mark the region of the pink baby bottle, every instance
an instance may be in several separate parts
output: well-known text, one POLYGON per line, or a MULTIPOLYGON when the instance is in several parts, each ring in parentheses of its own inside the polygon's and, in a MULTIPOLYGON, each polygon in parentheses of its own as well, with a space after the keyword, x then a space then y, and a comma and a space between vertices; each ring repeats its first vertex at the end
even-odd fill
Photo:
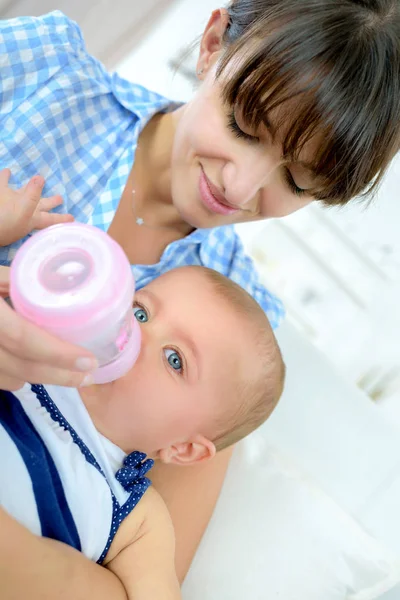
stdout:
POLYGON ((12 263, 10 279, 10 297, 16 311, 32 322, 65 340, 81 346, 92 352, 98 360, 99 366, 94 375, 95 383, 105 383, 120 378, 129 371, 136 361, 140 348, 140 329, 132 310, 135 284, 130 265, 121 247, 105 233, 91 226, 75 223, 68 223, 54 226, 37 233, 21 246, 12 263))

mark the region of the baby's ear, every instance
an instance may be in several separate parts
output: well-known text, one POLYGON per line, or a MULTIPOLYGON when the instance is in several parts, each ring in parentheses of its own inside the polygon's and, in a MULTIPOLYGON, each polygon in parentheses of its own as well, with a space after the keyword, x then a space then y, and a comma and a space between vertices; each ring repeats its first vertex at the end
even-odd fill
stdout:
POLYGON ((196 435, 195 437, 188 441, 176 444, 164 449, 160 450, 157 457, 163 462, 167 464, 174 464, 184 466, 188 466, 204 462, 214 457, 216 450, 215 446, 212 441, 201 435, 196 435))

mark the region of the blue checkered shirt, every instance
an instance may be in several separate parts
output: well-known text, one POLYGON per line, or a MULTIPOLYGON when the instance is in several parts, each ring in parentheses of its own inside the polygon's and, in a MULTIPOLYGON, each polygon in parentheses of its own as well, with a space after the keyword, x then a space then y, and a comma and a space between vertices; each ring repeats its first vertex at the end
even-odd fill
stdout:
MULTIPOLYGON (((27 17, 0 21, 0 169, 11 168, 11 187, 19 188, 38 172, 47 180, 43 196, 59 194, 64 198, 64 205, 56 210, 71 213, 77 221, 94 225, 105 231, 111 224, 133 163, 139 133, 155 113, 170 110, 173 106, 170 100, 121 78, 116 74, 109 74, 99 62, 87 53, 79 26, 57 10, 40 18, 27 17)), ((210 229, 198 229, 184 239, 173 242, 166 248, 159 263, 152 265, 132 265, 138 290, 164 272, 182 265, 198 264, 212 268, 236 281, 256 299, 266 312, 273 327, 277 326, 283 314, 282 303, 260 283, 253 263, 245 253, 241 242, 232 226, 210 229)), ((0 262, 9 265, 21 242, 0 249, 0 262)))

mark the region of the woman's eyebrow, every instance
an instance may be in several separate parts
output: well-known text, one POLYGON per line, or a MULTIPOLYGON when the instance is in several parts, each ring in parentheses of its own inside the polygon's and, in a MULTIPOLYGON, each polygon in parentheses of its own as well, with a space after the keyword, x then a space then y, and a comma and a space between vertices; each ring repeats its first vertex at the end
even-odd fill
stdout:
POLYGON ((314 165, 310 162, 309 162, 302 160, 296 160, 292 157, 284 156, 282 156, 282 160, 286 162, 287 165, 293 165, 298 166, 304 169, 304 170, 308 172, 306 173, 311 175, 313 179, 318 179, 319 177, 317 173, 314 165))
POLYGON ((316 172, 315 167, 312 163, 305 161, 301 160, 297 160, 296 163, 296 165, 298 165, 302 167, 313 174, 315 176, 316 176, 316 172))
POLYGON ((262 120, 262 123, 271 135, 273 141, 275 141, 277 132, 276 126, 275 128, 272 123, 268 117, 266 116, 264 116, 262 120))
MULTIPOLYGON (((315 167, 313 163, 305 160, 301 160, 297 159, 295 161, 293 156, 282 154, 281 157, 282 161, 298 165, 309 171, 314 178, 318 177, 315 167)), ((277 136, 279 128, 275 127, 269 118, 265 115, 262 120, 262 123, 268 131, 271 136, 273 143, 277 142, 277 136)))
MULTIPOLYGON (((294 156, 286 155, 282 153, 281 160, 286 163, 290 164, 290 163, 298 165, 302 167, 311 173, 313 177, 317 177, 317 175, 314 164, 305 160, 294 160, 294 156)), ((263 126, 264 125, 272 139, 272 143, 277 143, 278 128, 273 125, 270 119, 265 116, 262 121, 263 126)))

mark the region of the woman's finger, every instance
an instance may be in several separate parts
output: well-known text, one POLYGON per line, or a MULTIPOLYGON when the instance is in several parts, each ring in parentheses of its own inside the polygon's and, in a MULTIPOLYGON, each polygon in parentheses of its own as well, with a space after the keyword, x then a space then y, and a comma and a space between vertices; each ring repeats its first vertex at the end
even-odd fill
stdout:
POLYGON ((0 348, 0 381, 9 378, 13 385, 20 385, 14 389, 21 387, 20 382, 41 383, 72 387, 79 387, 86 382, 88 384, 93 382, 90 375, 86 375, 81 372, 71 371, 48 366, 42 363, 20 359, 0 348))
MULTIPOLYGON (((18 358, 44 364, 48 367, 76 372, 88 372, 96 369, 97 363, 93 355, 84 349, 58 339, 45 331, 25 320, 0 299, 0 347, 6 352, 18 358)), ((26 378, 22 372, 19 377, 26 378)))
POLYGON ((1 390, 12 391, 16 391, 22 388, 25 383, 23 380, 9 376, 0 372, 0 388, 1 390))

